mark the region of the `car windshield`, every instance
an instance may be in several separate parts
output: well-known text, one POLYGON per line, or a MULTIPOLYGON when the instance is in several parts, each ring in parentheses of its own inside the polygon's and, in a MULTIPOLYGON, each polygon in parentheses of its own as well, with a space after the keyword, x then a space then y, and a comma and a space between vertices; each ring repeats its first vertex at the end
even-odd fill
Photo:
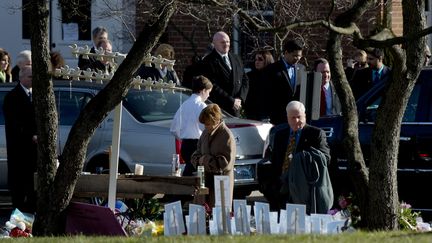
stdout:
MULTIPOLYGON (((166 91, 162 92, 158 91, 136 90, 130 90, 127 95, 123 102, 124 107, 140 122, 149 122, 174 119, 173 118, 176 112, 180 106, 184 101, 190 97, 191 93, 190 91, 166 91)), ((227 111, 222 110, 222 114, 224 118, 232 116, 226 112, 227 111)), ((206 103, 208 104, 213 103, 207 99, 206 103)))
POLYGON ((125 107, 138 121, 143 122, 148 122, 172 119, 180 105, 190 96, 190 92, 177 91, 175 92, 169 91, 159 92, 161 91, 131 90, 127 95, 123 102, 125 107))

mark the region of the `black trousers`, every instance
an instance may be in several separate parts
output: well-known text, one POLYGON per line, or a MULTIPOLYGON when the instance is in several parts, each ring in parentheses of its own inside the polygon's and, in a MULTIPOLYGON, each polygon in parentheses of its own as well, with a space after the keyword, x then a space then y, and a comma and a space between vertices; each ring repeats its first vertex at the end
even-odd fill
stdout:
POLYGON ((34 189, 34 174, 35 170, 30 166, 24 165, 16 161, 12 161, 12 163, 8 163, 8 180, 9 188, 11 196, 13 208, 18 208, 21 212, 34 213, 36 209, 36 193, 34 189))
POLYGON ((183 172, 183 176, 192 176, 194 171, 195 172, 196 172, 196 168, 191 164, 191 158, 192 154, 196 151, 197 147, 198 139, 183 139, 182 142, 181 146, 181 150, 180 152, 182 157, 186 164, 183 172))

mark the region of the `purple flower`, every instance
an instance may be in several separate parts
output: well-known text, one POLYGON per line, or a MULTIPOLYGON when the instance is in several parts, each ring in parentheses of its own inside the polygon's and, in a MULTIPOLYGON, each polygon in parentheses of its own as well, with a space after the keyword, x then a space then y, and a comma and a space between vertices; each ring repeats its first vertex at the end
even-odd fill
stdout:
POLYGON ((410 209, 411 207, 411 205, 407 203, 403 202, 400 204, 400 207, 403 209, 410 209))
POLYGON ((340 211, 337 209, 332 209, 328 210, 328 213, 326 214, 334 215, 340 211))

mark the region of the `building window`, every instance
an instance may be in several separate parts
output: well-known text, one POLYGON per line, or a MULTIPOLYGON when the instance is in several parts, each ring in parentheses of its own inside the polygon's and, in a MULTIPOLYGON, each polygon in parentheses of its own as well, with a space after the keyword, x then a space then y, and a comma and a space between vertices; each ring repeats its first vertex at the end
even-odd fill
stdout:
POLYGON ((30 39, 30 0, 22 0, 22 39, 30 39))
MULTIPOLYGON (((77 0, 73 1, 62 1, 60 2, 62 13, 62 23, 64 24, 75 25, 76 28, 68 28, 68 31, 72 31, 77 29, 78 33, 78 40, 91 40, 91 0, 77 0)), ((64 26, 63 31, 66 31, 66 28, 64 26)), ((63 33, 63 40, 65 36, 65 33, 63 33)), ((72 33, 67 33, 69 37, 72 33)))
MULTIPOLYGON (((62 10, 62 24, 76 24, 77 26, 78 35, 77 40, 91 40, 91 0, 78 0, 72 1, 66 0, 68 1, 60 1, 60 5, 62 10)), ((31 0, 22 0, 22 39, 30 39, 31 35, 30 22, 30 16, 31 12, 30 7, 31 0)))
MULTIPOLYGON (((274 43, 273 34, 266 32, 257 33, 252 27, 248 24, 243 23, 243 31, 239 31, 241 36, 239 39, 239 44, 241 56, 244 61, 244 65, 251 68, 254 64, 254 60, 253 51, 258 48, 262 48, 265 46, 273 46, 274 43)), ((265 19, 268 23, 273 23, 273 11, 265 11, 261 13, 260 12, 260 16, 265 19)), ((251 15, 254 15, 254 12, 250 12, 251 15)), ((239 26, 235 27, 238 28, 239 26)))

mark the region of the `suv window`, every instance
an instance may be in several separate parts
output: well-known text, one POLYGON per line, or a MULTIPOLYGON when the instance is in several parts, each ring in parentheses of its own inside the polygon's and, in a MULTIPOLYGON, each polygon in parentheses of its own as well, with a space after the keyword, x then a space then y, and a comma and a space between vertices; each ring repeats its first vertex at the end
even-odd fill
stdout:
MULTIPOLYGON (((419 99, 419 96, 421 88, 421 84, 417 84, 414 88, 408 101, 406 109, 403 117, 402 122, 412 122, 416 121, 416 116, 419 99)), ((368 122, 375 122, 377 110, 381 102, 382 97, 380 96, 375 99, 371 99, 368 105, 367 104, 366 112, 365 114, 368 122)))
POLYGON ((56 96, 57 106, 59 110, 58 115, 60 125, 72 125, 78 117, 81 111, 84 107, 90 100, 91 98, 90 94, 83 92, 58 91, 57 91, 55 94, 56 96))

